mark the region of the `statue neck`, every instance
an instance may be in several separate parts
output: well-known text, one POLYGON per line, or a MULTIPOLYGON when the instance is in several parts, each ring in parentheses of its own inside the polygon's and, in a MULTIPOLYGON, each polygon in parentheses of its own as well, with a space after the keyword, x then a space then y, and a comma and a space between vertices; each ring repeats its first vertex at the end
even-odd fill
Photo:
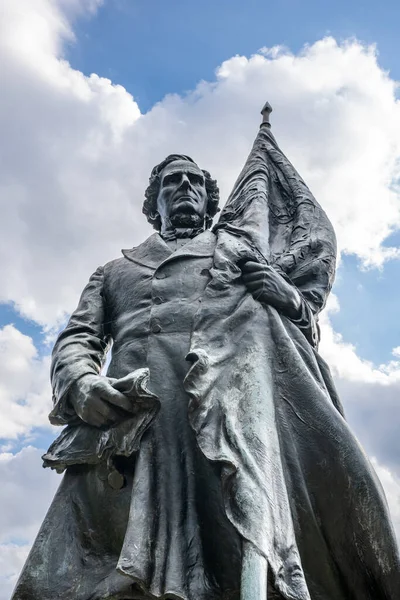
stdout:
POLYGON ((204 231, 204 227, 192 228, 175 228, 171 227, 165 230, 161 230, 160 234, 164 241, 171 241, 175 240, 181 245, 190 239, 195 237, 204 231))

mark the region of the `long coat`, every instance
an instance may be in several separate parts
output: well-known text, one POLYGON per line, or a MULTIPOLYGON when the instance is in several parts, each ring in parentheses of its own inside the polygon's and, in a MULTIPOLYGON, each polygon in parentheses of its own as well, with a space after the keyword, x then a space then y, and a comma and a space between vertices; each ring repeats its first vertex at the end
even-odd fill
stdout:
POLYGON ((93 274, 65 330, 60 334, 53 351, 52 374, 55 406, 51 417, 54 424, 76 423, 76 419, 68 403, 68 391, 72 383, 86 373, 99 373, 109 341, 113 339, 112 356, 107 375, 118 379, 139 368, 148 367, 150 372, 149 389, 160 397, 161 409, 148 431, 144 434, 135 458, 120 460, 118 467, 125 477, 125 486, 116 491, 109 485, 103 464, 69 466, 45 519, 15 590, 13 600, 95 600, 114 598, 166 597, 196 600, 236 597, 240 578, 240 538, 223 511, 218 467, 207 460, 198 447, 187 417, 188 397, 182 386, 190 363, 184 359, 189 351, 194 315, 197 311, 205 288, 209 281, 216 236, 207 230, 174 253, 156 232, 138 247, 124 252, 124 256, 101 267, 93 274))

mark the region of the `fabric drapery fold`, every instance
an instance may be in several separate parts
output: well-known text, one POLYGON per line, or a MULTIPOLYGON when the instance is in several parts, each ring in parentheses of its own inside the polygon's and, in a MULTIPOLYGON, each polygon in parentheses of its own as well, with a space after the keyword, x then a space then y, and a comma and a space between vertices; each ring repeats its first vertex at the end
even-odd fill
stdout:
MULTIPOLYGON (((331 223, 307 186, 290 162, 280 149, 270 129, 266 123, 261 126, 249 156, 221 213, 220 219, 214 230, 225 229, 242 240, 260 261, 269 263, 276 269, 290 278, 291 282, 297 287, 315 315, 323 308, 333 283, 336 263, 336 237, 331 223)), ((314 345, 318 344, 318 332, 314 329, 313 336, 314 345)))
POLYGON ((250 154, 215 228, 217 238, 212 278, 205 291, 195 321, 188 358, 193 363, 184 383, 190 398, 189 417, 200 447, 207 458, 223 465, 221 480, 227 516, 244 539, 252 543, 270 565, 276 590, 287 600, 305 600, 317 598, 394 599, 399 587, 399 557, 384 495, 369 462, 344 420, 343 411, 327 366, 316 351, 319 339, 318 313, 324 306, 334 279, 336 255, 336 240, 332 225, 304 182, 279 148, 268 126, 264 124, 260 129, 250 154), (247 260, 257 260, 271 265, 300 292, 303 304, 300 322, 296 323, 269 306, 263 306, 249 295, 241 279, 240 265, 247 260), (330 486, 343 485, 329 516, 325 506, 330 486), (349 529, 344 526, 343 514, 351 520, 351 535, 362 541, 355 547, 349 546, 349 529), (349 491, 349 480, 356 488, 349 491), (377 521, 371 526, 371 514, 377 521))

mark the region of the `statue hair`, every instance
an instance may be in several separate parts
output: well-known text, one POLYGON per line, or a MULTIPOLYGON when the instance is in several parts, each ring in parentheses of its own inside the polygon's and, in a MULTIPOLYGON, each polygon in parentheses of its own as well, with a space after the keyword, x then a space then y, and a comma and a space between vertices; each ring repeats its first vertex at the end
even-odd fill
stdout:
MULTIPOLYGON (((195 161, 189 156, 177 154, 171 154, 153 168, 149 180, 149 184, 145 192, 145 199, 143 205, 142 211, 146 216, 148 221, 157 231, 161 231, 161 220, 157 210, 157 199, 160 187, 161 179, 161 174, 164 168, 171 163, 177 161, 187 161, 196 165, 195 161)), ((205 219, 205 225, 206 229, 210 228, 212 224, 213 218, 219 210, 219 189, 216 180, 212 178, 208 171, 202 169, 205 179, 205 186, 207 193, 207 209, 205 219)))

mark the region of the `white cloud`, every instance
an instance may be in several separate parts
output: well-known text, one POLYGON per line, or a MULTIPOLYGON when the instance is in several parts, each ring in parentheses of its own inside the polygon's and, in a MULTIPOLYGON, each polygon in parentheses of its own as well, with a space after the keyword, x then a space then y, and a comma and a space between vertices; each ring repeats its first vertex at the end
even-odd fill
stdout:
POLYGON ((57 487, 60 482, 60 477, 50 470, 41 468, 41 457, 42 451, 32 447, 26 447, 15 455, 7 453, 0 454, 0 480, 2 484, 0 490, 0 600, 8 600, 31 545, 37 533, 57 487))
POLYGON ((60 476, 51 470, 42 468, 41 456, 45 451, 28 445, 16 454, 0 453, 0 479, 2 483, 0 491, 0 544, 15 543, 22 544, 31 542, 36 535, 43 518, 57 487, 61 480, 60 476))
POLYGON ((372 363, 359 357, 355 346, 348 342, 344 341, 343 335, 334 331, 329 319, 329 315, 340 310, 338 298, 332 293, 328 300, 327 306, 325 310, 321 315, 321 338, 320 351, 330 366, 335 376, 340 379, 345 379, 349 381, 373 384, 379 384, 383 386, 390 386, 398 383, 400 388, 400 361, 396 360, 399 356, 399 348, 394 348, 392 352, 395 359, 386 364, 376 366, 372 363))
POLYGON ((336 297, 332 295, 328 303, 327 310, 322 314, 321 323, 321 339, 320 353, 329 364, 345 409, 347 419, 369 455, 374 456, 383 469, 387 467, 398 477, 400 477, 400 449, 399 442, 400 420, 400 361, 396 359, 398 354, 394 348, 395 359, 386 364, 376 366, 358 356, 355 346, 345 341, 343 336, 334 331, 329 320, 330 312, 339 310, 339 305, 336 297))
POLYGON ((345 341, 342 336, 334 331, 329 319, 329 315, 340 310, 338 299, 333 293, 329 298, 327 307, 321 316, 321 337, 320 353, 329 364, 342 401, 349 424, 367 452, 372 457, 371 461, 383 486, 388 502, 393 524, 400 545, 400 449, 399 442, 400 420, 400 364, 398 348, 393 349, 394 360, 377 367, 370 362, 359 357, 354 345, 345 341))
POLYGON ((0 544, 0 600, 9 600, 19 574, 25 561, 30 549, 30 544, 19 545, 10 543, 11 544, 0 544))
MULTIPOLYGON (((138 107, 123 88, 97 76, 85 77, 62 60, 62 40, 73 35, 67 20, 56 0, 23 0, 17 3, 0 0, 0 8, 4 13, 0 35, 0 56, 4 92, 0 100, 0 120, 4 141, 0 147, 1 165, 0 202, 2 206, 0 268, 4 274, 0 300, 14 302, 21 312, 43 324, 53 324, 74 306, 81 287, 92 269, 115 254, 120 229, 127 231, 132 215, 124 177, 119 173, 119 155, 124 145, 121 140, 124 130, 139 117, 138 107)), ((67 2, 70 12, 78 2, 67 2)))
POLYGON ((6 325, 0 332, 0 411, 1 415, 0 426, 0 438, 15 438, 20 435, 26 434, 34 427, 44 426, 49 427, 47 416, 51 408, 51 391, 49 381, 49 357, 40 358, 31 338, 23 334, 12 325, 6 325))
POLYGON ((393 356, 397 357, 395 358, 400 358, 400 346, 393 348, 392 352, 393 356))
POLYGON ((340 247, 361 257, 368 264, 380 265, 385 258, 397 254, 397 250, 382 248, 382 242, 400 222, 399 196, 393 182, 398 173, 397 163, 400 153, 400 108, 395 98, 396 84, 377 64, 375 51, 355 41, 339 45, 331 38, 324 39, 295 56, 285 49, 264 50, 251 58, 235 57, 222 64, 213 83, 200 82, 196 90, 183 97, 172 95, 165 98, 146 115, 141 115, 136 102, 123 88, 95 75, 86 77, 63 60, 63 43, 73 36, 69 20, 80 10, 94 10, 98 2, 67 0, 0 0, 3 13, 0 53, 4 91, 0 99, 0 121, 3 132, 0 198, 2 205, 0 268, 4 271, 0 300, 14 303, 22 313, 46 326, 53 326, 73 309, 80 291, 91 272, 102 263, 118 255, 120 247, 136 244, 150 232, 141 213, 143 193, 152 165, 173 150, 189 153, 219 179, 223 199, 227 196, 245 158, 257 128, 260 108, 267 98, 274 105, 273 126, 281 145, 310 185, 336 225, 340 247))

